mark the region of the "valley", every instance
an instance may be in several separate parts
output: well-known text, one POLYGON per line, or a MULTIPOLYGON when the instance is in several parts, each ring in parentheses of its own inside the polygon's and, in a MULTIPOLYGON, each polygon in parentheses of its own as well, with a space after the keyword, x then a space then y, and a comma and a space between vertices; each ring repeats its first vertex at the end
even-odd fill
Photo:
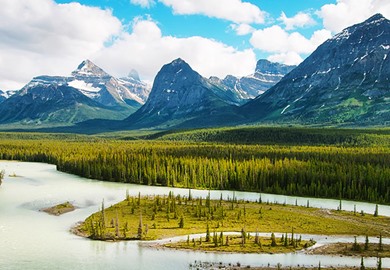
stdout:
MULTIPOLYGON (((259 19, 252 26, 236 19, 223 31, 237 34, 242 40, 233 46, 200 37, 166 36, 152 17, 114 20, 116 32, 93 46, 86 46, 94 62, 86 58, 65 76, 60 62, 52 62, 53 72, 34 66, 35 76, 30 76, 18 90, 0 90, 0 251, 0 269, 7 269, 172 269, 270 269, 316 269, 327 268, 350 269, 384 269, 390 266, 390 23, 382 9, 338 29, 318 28, 309 40, 298 32, 293 21, 300 18, 307 20, 300 27, 315 27, 314 19, 301 13, 288 20, 284 11, 271 28, 255 29, 264 21, 259 19), (119 57, 112 52, 104 57, 105 49, 124 50, 119 44, 128 40, 133 51, 155 43, 153 53, 143 58, 132 51, 119 57), (202 46, 189 46, 183 56, 175 52, 179 48, 170 44, 179 40, 186 44, 202 41, 202 46), (192 56, 210 42, 215 45, 206 58, 192 56), (149 77, 144 81, 126 60, 149 77), (258 58, 258 54, 259 46, 268 53, 267 59, 258 58), (214 49, 224 51, 218 58, 212 57, 214 49), (286 38, 282 46, 277 47, 276 38, 286 38), (272 39, 257 40, 272 31, 272 39), (175 53, 164 52, 167 43, 175 53), (133 46, 141 36, 142 46, 133 46), (240 76, 225 72, 239 71, 240 76), (220 77, 209 73, 217 70, 220 77)), ((165 1, 151 1, 146 8, 166 5, 165 1)), ((78 51, 79 47, 92 37, 85 32, 86 39, 70 51, 78 51)), ((320 18, 331 4, 314 13, 320 18)), ((106 9, 100 16, 113 16, 113 10, 106 9)), ((62 56, 68 67, 74 58, 62 56)), ((69 7, 84 8, 81 3, 72 3, 69 7)), ((7 77, 9 84, 19 74, 7 77)), ((136 1, 130 1, 132 5, 147 5, 136 1)), ((184 15, 174 8, 174 16, 184 15)), ((27 68, 20 60, 20 69, 27 68)), ((7 40, 15 35, 4 35, 7 40)))

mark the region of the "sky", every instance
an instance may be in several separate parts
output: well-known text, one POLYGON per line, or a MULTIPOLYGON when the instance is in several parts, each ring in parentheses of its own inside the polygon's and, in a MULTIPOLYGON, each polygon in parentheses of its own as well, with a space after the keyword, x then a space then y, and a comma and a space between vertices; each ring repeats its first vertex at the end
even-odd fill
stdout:
POLYGON ((300 63, 322 43, 346 27, 363 21, 378 12, 390 19, 390 1, 386 0, 76 0, 0 0, 0 90, 20 89, 34 77, 40 75, 67 76, 85 59, 89 59, 115 77, 125 77, 133 68, 139 72, 141 79, 151 82, 162 66, 180 57, 190 64, 192 68, 205 77, 216 76, 223 78, 227 75, 244 76, 254 73, 257 60, 264 59, 290 65, 296 65, 300 63))

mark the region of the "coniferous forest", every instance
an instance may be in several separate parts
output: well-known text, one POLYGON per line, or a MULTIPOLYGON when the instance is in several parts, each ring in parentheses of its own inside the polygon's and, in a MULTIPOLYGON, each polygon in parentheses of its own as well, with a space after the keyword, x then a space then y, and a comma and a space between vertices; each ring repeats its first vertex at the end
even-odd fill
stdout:
MULTIPOLYGON (((333 144, 323 144, 306 142, 283 144, 272 142, 272 138, 279 136, 270 134, 266 144, 255 143, 245 144, 240 136, 242 130, 235 135, 229 131, 229 142, 236 136, 235 143, 214 142, 198 142, 178 139, 178 134, 174 135, 175 141, 162 137, 151 140, 124 140, 120 138, 96 137, 73 135, 2 134, 0 142, 0 159, 39 162, 45 162, 57 165, 57 170, 99 180, 161 186, 250 191, 291 195, 356 200, 388 204, 390 203, 390 152, 387 134, 357 135, 366 143, 359 147, 359 141, 354 138, 353 143, 345 143, 345 137, 350 141, 354 134, 340 134, 333 144), (376 139, 367 144, 367 139, 371 136, 376 139)), ((302 140, 302 134, 295 135, 295 131, 290 134, 291 138, 290 142, 294 142, 293 137, 297 136, 302 140)), ((314 134, 306 137, 313 141, 314 134)), ((257 132, 263 132, 260 127, 257 132)))

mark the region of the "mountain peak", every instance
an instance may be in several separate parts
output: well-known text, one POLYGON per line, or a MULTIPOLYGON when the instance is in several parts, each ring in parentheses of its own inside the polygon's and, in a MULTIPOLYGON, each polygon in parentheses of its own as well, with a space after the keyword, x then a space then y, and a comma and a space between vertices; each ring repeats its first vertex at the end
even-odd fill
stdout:
POLYGON ((76 70, 72 72, 72 75, 75 76, 99 76, 99 77, 108 76, 108 75, 106 72, 91 61, 87 59, 88 60, 85 60, 78 66, 76 70))
POLYGON ((378 13, 372 16, 364 22, 363 23, 363 24, 367 24, 374 23, 381 21, 386 20, 386 19, 382 14, 378 13))
POLYGON ((282 74, 284 75, 293 69, 296 66, 290 66, 273 62, 271 62, 265 59, 259 59, 256 66, 256 72, 259 72, 265 74, 269 73, 274 74, 282 74))
POLYGON ((182 58, 178 58, 174 60, 169 64, 174 65, 180 65, 187 64, 182 58))
POLYGON ((129 78, 133 79, 137 81, 141 81, 139 76, 139 72, 138 74, 137 70, 133 69, 132 68, 128 75, 128 79, 129 78))

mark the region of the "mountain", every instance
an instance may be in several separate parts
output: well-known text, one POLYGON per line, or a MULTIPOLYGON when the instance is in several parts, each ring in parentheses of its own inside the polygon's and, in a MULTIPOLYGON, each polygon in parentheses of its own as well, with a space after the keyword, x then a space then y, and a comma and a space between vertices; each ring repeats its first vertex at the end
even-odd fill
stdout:
POLYGON ((149 95, 151 90, 151 86, 144 82, 140 80, 140 78, 137 71, 135 70, 131 70, 131 71, 127 77, 121 77, 118 82, 131 91, 131 93, 137 96, 137 101, 139 101, 143 105, 146 101, 149 95))
POLYGON ((77 89, 69 86, 63 77, 40 76, 35 78, 19 91, 15 94, 0 104, 0 123, 16 123, 14 122, 33 124, 69 124, 84 121, 93 118, 100 118, 104 117, 111 119, 123 118, 127 116, 127 112, 124 112, 117 109, 107 107, 91 99, 83 94, 77 89))
POLYGON ((139 105, 144 103, 142 99, 134 93, 132 91, 132 86, 128 85, 127 86, 120 80, 108 74, 89 60, 85 60, 80 64, 76 70, 72 72, 72 76, 67 78, 68 85, 78 89, 85 95, 98 102, 106 106, 120 106, 127 105, 139 107, 139 105))
POLYGON ((0 103, 1 103, 5 100, 9 98, 11 96, 17 92, 18 91, 12 90, 0 90, 0 103))
POLYGON ((241 111, 253 122, 296 123, 330 125, 334 124, 353 125, 374 125, 389 124, 390 118, 390 59, 389 55, 390 49, 390 22, 379 13, 364 22, 347 28, 322 44, 296 68, 289 73, 272 88, 254 100, 242 106, 241 111))
POLYGON ((153 86, 148 99, 144 105, 135 113, 124 121, 132 127, 189 127, 200 126, 219 125, 229 121, 234 121, 238 116, 234 113, 237 108, 233 93, 215 85, 195 71, 184 61, 179 58, 168 64, 164 65, 158 73, 154 81, 153 86))
POLYGON ((142 99, 135 94, 127 87, 122 84, 120 80, 108 74, 89 60, 84 60, 71 75, 67 77, 57 76, 39 76, 34 78, 18 92, 0 104, 0 123, 13 123, 17 122, 41 124, 73 124, 82 121, 99 118, 120 120, 125 118, 141 106, 142 99))
POLYGON ((229 75, 222 80, 221 83, 230 89, 234 89, 242 98, 247 100, 252 99, 262 94, 277 83, 288 73, 296 67, 272 62, 264 59, 260 59, 257 63, 255 73, 250 75, 239 78, 229 75))

